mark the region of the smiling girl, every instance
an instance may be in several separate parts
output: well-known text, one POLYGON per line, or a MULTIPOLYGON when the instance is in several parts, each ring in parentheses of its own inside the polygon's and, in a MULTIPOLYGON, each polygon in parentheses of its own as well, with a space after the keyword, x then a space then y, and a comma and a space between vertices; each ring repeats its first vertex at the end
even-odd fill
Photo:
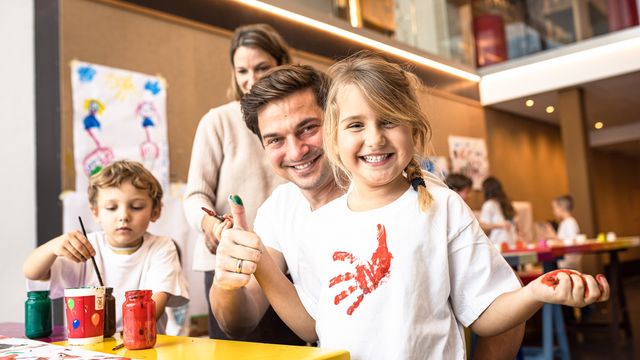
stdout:
POLYGON ((325 148, 338 179, 344 174, 350 179, 351 187, 345 195, 319 209, 315 220, 317 228, 310 229, 298 262, 311 273, 318 274, 319 284, 309 284, 299 294, 309 314, 316 322, 316 330, 321 347, 348 349, 354 359, 465 358, 464 327, 470 326, 480 337, 496 335, 524 322, 546 302, 580 306, 608 299, 609 288, 605 278, 599 275, 597 281, 589 275, 559 273, 549 275, 544 283, 539 278, 523 288, 510 267, 488 240, 471 211, 461 198, 438 180, 419 170, 418 159, 426 154, 431 134, 430 124, 421 109, 416 94, 419 84, 416 77, 398 66, 369 53, 361 53, 335 64, 329 71, 334 81, 328 95, 324 126, 325 148))

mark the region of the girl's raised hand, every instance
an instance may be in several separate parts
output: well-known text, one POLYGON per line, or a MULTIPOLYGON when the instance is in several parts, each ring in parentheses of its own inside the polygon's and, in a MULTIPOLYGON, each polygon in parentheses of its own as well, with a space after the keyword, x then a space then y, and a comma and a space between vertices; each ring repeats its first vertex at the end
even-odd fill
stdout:
POLYGON ((77 263, 84 262, 91 258, 91 256, 95 256, 96 253, 93 247, 83 234, 79 230, 75 230, 62 235, 61 235, 53 240, 53 252, 56 256, 65 257, 77 263))
POLYGON ((582 307, 594 303, 608 300, 610 293, 610 287, 604 275, 598 274, 595 279, 592 275, 583 274, 575 270, 561 269, 544 274, 533 281, 525 287, 532 295, 537 300, 542 302, 565 305, 575 307, 582 307))

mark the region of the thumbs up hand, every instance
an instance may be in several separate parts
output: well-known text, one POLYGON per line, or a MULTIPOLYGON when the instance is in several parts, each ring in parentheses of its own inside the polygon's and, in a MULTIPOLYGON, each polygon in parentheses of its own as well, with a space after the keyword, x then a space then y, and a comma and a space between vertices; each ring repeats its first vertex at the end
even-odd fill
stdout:
POLYGON ((229 204, 233 220, 232 222, 228 219, 223 222, 223 229, 221 233, 221 239, 217 251, 214 281, 215 286, 228 290, 235 290, 246 286, 254 273, 263 251, 264 247, 259 237, 254 233, 250 231, 250 227, 246 218, 245 210, 241 198, 237 195, 231 195, 229 198, 229 204))

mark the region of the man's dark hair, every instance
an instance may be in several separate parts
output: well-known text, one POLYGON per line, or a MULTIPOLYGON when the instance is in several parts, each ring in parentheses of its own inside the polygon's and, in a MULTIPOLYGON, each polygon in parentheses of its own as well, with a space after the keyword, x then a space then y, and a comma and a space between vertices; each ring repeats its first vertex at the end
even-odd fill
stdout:
POLYGON ((258 113, 265 106, 273 101, 282 99, 296 92, 308 89, 312 90, 318 106, 323 110, 325 109, 326 99, 330 83, 330 79, 324 72, 317 70, 311 66, 307 65, 284 65, 272 69, 253 85, 248 93, 242 97, 240 103, 244 120, 248 128, 262 140, 258 124, 258 113))
POLYGON ((472 184, 472 179, 462 174, 458 173, 454 173, 447 176, 445 181, 449 188, 457 192, 459 192, 467 188, 471 188, 472 184))

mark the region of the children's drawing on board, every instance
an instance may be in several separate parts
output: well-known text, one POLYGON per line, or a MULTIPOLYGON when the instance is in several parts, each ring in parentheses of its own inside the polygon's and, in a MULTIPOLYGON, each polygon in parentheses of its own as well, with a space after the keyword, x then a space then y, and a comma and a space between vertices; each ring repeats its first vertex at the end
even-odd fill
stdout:
POLYGON ((153 103, 149 101, 144 101, 138 105, 136 113, 142 120, 141 125, 145 132, 145 139, 140 146, 140 155, 142 159, 142 163, 148 168, 153 168, 154 162, 160 157, 160 149, 157 143, 152 140, 152 129, 156 127, 154 119, 159 119, 159 115, 153 103))
POLYGON ((115 160, 127 159, 141 162, 158 178, 164 189, 169 187, 169 166, 166 112, 166 83, 163 78, 126 70, 78 61, 71 61, 73 115, 73 134, 76 181, 76 191, 84 191, 88 183, 88 178, 115 160))
POLYGON ((489 167, 487 150, 485 140, 481 138, 476 138, 457 136, 449 136, 448 140, 451 163, 451 173, 460 173, 472 179, 473 183, 473 189, 480 190, 482 182, 488 175, 489 171, 489 167))
POLYGON ((95 148, 85 155, 82 162, 82 165, 85 175, 91 176, 98 172, 112 161, 114 156, 112 150, 108 147, 102 146, 95 133, 95 131, 100 131, 101 125, 97 116, 103 112, 104 106, 98 99, 88 99, 84 101, 84 108, 88 113, 83 120, 84 128, 87 134, 95 144, 95 148))

